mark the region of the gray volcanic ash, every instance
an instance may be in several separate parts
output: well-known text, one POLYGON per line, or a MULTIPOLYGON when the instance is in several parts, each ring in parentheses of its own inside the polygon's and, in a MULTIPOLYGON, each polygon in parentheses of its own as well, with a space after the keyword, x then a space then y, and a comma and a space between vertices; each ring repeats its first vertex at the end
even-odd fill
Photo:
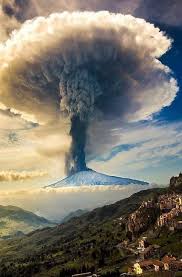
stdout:
POLYGON ((28 120, 42 124, 50 124, 54 121, 67 121, 70 127, 69 133, 72 139, 70 150, 65 159, 66 174, 70 175, 82 170, 86 170, 86 155, 85 151, 88 139, 88 128, 99 120, 108 122, 108 129, 111 128, 109 120, 117 120, 120 127, 123 122, 147 119, 164 107, 170 105, 174 99, 178 90, 177 84, 169 69, 158 60, 170 47, 171 41, 157 28, 143 20, 120 14, 112 14, 108 12, 65 12, 57 14, 52 14, 48 17, 41 17, 25 22, 18 31, 14 33, 6 43, 0 45, 0 73, 1 91, 0 96, 1 108, 8 109, 13 113, 19 114, 28 120))

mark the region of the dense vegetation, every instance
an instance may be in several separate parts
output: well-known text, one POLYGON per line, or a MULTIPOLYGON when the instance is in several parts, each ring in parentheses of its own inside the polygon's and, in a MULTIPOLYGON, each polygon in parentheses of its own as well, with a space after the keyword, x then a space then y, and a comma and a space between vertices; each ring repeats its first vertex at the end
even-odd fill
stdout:
POLYGON ((52 228, 55 224, 42 217, 40 217, 31 212, 22 209, 14 206, 1 206, 0 204, 0 238, 7 238, 15 236, 19 236, 40 228, 44 228, 47 226, 52 226, 52 228))
MULTIPOLYGON (((129 251, 120 249, 116 246, 127 237, 127 235, 124 224, 118 224, 116 219, 122 216, 126 217, 132 212, 138 209, 143 200, 150 199, 164 193, 166 189, 154 189, 140 192, 128 198, 111 205, 106 206, 87 213, 78 218, 74 218, 65 223, 53 228, 48 228, 30 233, 26 237, 14 240, 4 241, 0 242, 0 276, 7 276, 11 277, 22 276, 61 276, 70 276, 74 273, 89 271, 94 272, 99 271, 102 276, 119 276, 119 272, 125 272, 128 264, 133 257, 129 251)), ((161 240, 162 244, 161 252, 169 251, 171 244, 175 249, 175 244, 179 238, 178 234, 173 235, 171 238, 169 233, 168 235, 167 247, 164 236, 165 232, 152 239, 161 240)))
POLYGON ((144 198, 150 198, 153 194, 160 193, 160 190, 153 191, 143 191, 127 199, 118 202, 112 205, 106 206, 85 214, 79 218, 75 218, 62 225, 52 228, 48 228, 41 231, 35 231, 24 238, 8 241, 2 241, 0 247, 0 276, 24 276, 30 276, 37 273, 41 276, 40 273, 44 276, 68 276, 73 272, 89 270, 94 270, 102 267, 106 272, 108 267, 110 271, 113 265, 115 267, 120 264, 125 257, 124 253, 119 252, 116 246, 125 236, 125 227, 114 223, 114 219, 128 214, 137 209, 144 198))

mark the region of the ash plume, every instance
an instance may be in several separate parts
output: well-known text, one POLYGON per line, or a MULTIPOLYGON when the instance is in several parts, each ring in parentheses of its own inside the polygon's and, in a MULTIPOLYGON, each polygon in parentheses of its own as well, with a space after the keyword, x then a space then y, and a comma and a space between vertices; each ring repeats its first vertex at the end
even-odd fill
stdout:
POLYGON ((171 47, 171 41, 157 28, 141 19, 107 12, 64 12, 57 14, 52 14, 48 17, 41 17, 25 22, 18 31, 14 33, 6 43, 0 45, 0 102, 13 113, 20 115, 28 120, 42 124, 51 124, 56 121, 66 121, 70 126, 70 134, 72 141, 70 149, 65 158, 66 172, 69 175, 81 170, 87 170, 85 152, 87 142, 89 126, 101 121, 115 121, 119 126, 126 121, 137 121, 151 118, 154 113, 158 112, 164 107, 169 106, 174 99, 178 90, 177 83, 169 69, 158 60, 171 47))
POLYGON ((125 14, 133 14, 135 10, 138 6, 140 0, 136 0, 135 3, 130 0, 112 0, 114 1, 106 0, 91 0, 87 1, 79 0, 69 0, 71 1, 63 0, 56 0, 58 1, 52 0, 0 0, 0 41, 6 41, 13 31, 18 29, 22 26, 20 25, 27 20, 34 18, 38 16, 47 16, 54 12, 73 11, 94 11, 107 10, 111 12, 121 12, 125 14))
POLYGON ((31 4, 30 0, 1 0, 2 9, 4 13, 5 14, 10 17, 14 17, 15 18, 19 21, 22 22, 29 18, 27 18, 27 12, 30 8, 31 4))
POLYGON ((84 171, 88 170, 87 165, 86 167, 85 152, 86 142, 87 136, 86 131, 87 133, 87 124, 77 116, 73 116, 71 120, 71 126, 70 135, 72 138, 72 142, 71 147, 69 153, 66 154, 65 165, 65 172, 67 175, 71 175, 75 173, 80 171, 84 171))
POLYGON ((133 12, 138 5, 138 0, 135 4, 130 0, 112 0, 114 1, 106 0, 91 0, 87 1, 79 0, 70 0, 69 2, 65 0, 56 0, 58 1, 52 0, 1 0, 2 10, 3 8, 4 13, 11 17, 14 16, 18 20, 22 22, 28 19, 38 16, 46 16, 54 12, 71 11, 91 11, 108 10, 112 12, 116 12, 120 11, 124 12, 129 13, 133 12))
POLYGON ((22 23, 26 20, 32 18, 36 16, 36 12, 30 0, 0 0, 0 41, 6 41, 10 36, 13 31, 20 28, 22 23))

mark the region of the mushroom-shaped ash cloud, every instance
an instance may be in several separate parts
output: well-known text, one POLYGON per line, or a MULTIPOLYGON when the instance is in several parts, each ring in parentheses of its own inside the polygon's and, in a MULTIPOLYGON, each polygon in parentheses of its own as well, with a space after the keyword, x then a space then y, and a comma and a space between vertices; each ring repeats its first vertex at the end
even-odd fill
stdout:
POLYGON ((150 118, 155 113, 172 103, 178 90, 176 81, 171 75, 170 69, 162 64, 159 59, 170 47, 171 41, 157 28, 141 19, 138 19, 128 15, 114 14, 107 12, 65 12, 57 14, 52 14, 48 17, 41 17, 25 22, 19 31, 15 32, 5 44, 0 44, 0 101, 3 108, 19 114, 27 119, 44 125, 56 120, 68 120, 70 124, 70 134, 72 138, 72 143, 65 162, 67 174, 71 174, 81 170, 86 170, 85 153, 85 148, 87 141, 87 130, 89 125, 100 120, 117 120, 118 124, 124 121, 136 121, 150 118))

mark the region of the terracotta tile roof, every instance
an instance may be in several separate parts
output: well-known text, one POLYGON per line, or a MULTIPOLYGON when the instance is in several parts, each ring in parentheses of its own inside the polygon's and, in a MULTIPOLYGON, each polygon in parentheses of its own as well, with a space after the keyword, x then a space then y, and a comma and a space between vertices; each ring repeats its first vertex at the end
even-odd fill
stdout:
POLYGON ((163 267, 164 266, 163 262, 162 262, 158 260, 145 260, 141 262, 139 262, 139 263, 141 267, 145 267, 153 265, 158 265, 156 266, 163 267))
POLYGON ((176 261, 176 258, 174 257, 165 256, 162 258, 162 262, 165 263, 169 264, 174 261, 176 261))

